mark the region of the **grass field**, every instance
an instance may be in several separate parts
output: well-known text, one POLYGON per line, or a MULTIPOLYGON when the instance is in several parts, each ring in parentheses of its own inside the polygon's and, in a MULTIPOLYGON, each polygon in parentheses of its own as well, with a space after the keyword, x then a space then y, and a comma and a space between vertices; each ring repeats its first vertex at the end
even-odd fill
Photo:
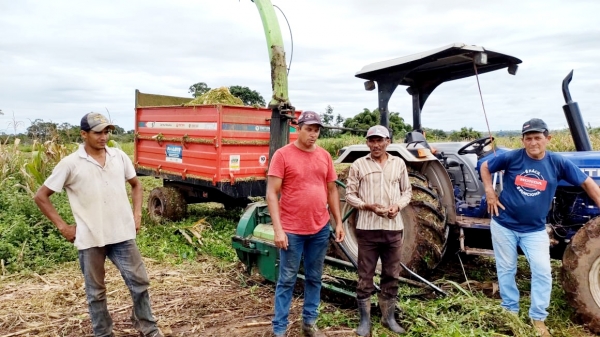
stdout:
MULTIPOLYGON (((0 260, 1 264, 0 293, 12 286, 17 297, 20 280, 24 286, 45 275, 52 280, 53 275, 61 275, 57 280, 64 277, 77 278, 79 272, 72 266, 78 254, 73 246, 64 240, 49 221, 40 213, 30 197, 58 160, 73 148, 55 143, 51 148, 34 145, 31 152, 21 152, 18 144, 2 144, 0 148, 0 260), (62 275, 66 269, 70 271, 69 276, 62 275)), ((499 305, 493 259, 479 258, 469 261, 464 275, 457 257, 451 256, 430 278, 450 293, 449 297, 431 297, 429 292, 401 283, 399 306, 403 309, 402 323, 409 328, 409 336, 535 336, 527 320, 527 310, 529 302, 529 270, 525 261, 519 260, 518 285, 523 295, 520 317, 515 317, 503 311, 499 305)), ((138 244, 144 256, 152 261, 151 265, 167 274, 170 268, 180 273, 187 268, 202 268, 217 278, 228 278, 239 292, 251 296, 257 283, 241 273, 236 254, 231 247, 231 237, 242 214, 242 210, 225 210, 219 203, 189 205, 188 216, 179 222, 155 223, 144 212, 143 227, 138 237, 138 244), (191 228, 202 235, 198 241, 188 234, 191 228), (207 261, 219 268, 206 269, 207 261)), ((547 322, 554 336, 592 336, 585 329, 570 320, 574 312, 568 306, 558 278, 559 260, 553 264, 555 278, 549 317, 547 322)), ((347 332, 357 325, 355 310, 325 302, 321 309, 320 326, 347 332)), ((15 332, 26 325, 18 322, 20 317, 29 323, 27 312, 19 312, 17 316, 11 308, 0 305, 0 337, 15 332)), ((345 137, 320 140, 318 144, 334 155, 344 145, 363 143, 363 137, 345 137)), ((62 193, 53 195, 52 199, 61 215, 68 221, 73 221, 66 196, 62 193)), ((566 134, 557 133, 549 148, 556 151, 567 151, 572 148, 572 142, 566 134)), ((254 301, 269 310, 272 285, 257 285, 266 291, 254 301)), ((144 201, 153 188, 162 185, 160 180, 143 177, 144 201)), ((497 138, 497 144, 514 148, 520 146, 520 138, 497 138)), ((394 336, 377 324, 374 328, 374 337, 394 336)), ((133 154, 133 143, 119 144, 126 153, 133 154)), ((38 335, 48 336, 60 335, 48 329, 38 331, 38 335)), ((600 148, 600 137, 592 136, 593 148, 600 148)), ((167 285, 153 283, 153 287, 160 288, 167 285)), ((297 336, 298 330, 292 330, 289 336, 297 336)), ((156 277, 164 282, 164 273, 156 277)), ((78 333, 63 334, 74 337, 78 333)), ((200 319, 206 319, 206 315, 199 315, 200 319)), ((28 310, 25 304, 21 310, 28 310)))

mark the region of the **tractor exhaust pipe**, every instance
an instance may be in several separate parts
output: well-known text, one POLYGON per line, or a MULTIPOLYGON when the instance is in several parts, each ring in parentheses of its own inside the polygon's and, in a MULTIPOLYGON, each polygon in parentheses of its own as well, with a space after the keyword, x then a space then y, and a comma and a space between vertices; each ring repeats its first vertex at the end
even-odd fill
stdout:
POLYGON ((588 133, 583 121, 580 110, 577 103, 572 100, 568 86, 573 76, 573 70, 564 78, 562 85, 562 91, 566 103, 563 108, 574 143, 577 151, 592 151, 592 148, 588 133))

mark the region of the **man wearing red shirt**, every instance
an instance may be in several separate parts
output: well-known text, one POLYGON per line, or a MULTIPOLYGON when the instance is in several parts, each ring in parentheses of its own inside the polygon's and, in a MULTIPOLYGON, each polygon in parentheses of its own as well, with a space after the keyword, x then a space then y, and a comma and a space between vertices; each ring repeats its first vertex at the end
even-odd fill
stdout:
POLYGON ((298 139, 293 143, 283 147, 275 152, 271 161, 268 173, 267 202, 273 225, 276 245, 280 250, 279 276, 275 296, 275 315, 273 319, 273 331, 276 337, 284 336, 287 328, 289 311, 300 262, 304 258, 305 283, 302 331, 307 336, 325 336, 316 328, 317 311, 320 301, 321 279, 330 233, 328 224, 330 219, 328 205, 335 221, 336 241, 340 242, 344 239, 344 235, 339 206, 339 197, 335 181, 337 177, 331 157, 328 152, 316 145, 322 123, 319 115, 311 111, 304 111, 298 119, 298 139))

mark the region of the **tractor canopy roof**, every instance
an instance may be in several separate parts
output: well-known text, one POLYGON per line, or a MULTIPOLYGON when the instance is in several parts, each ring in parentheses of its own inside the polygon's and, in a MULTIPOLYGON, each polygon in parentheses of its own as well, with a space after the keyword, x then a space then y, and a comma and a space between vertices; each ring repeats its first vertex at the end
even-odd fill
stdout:
POLYGON ((356 73, 356 77, 368 80, 376 81, 393 79, 398 85, 417 86, 421 83, 433 81, 440 83, 475 75, 473 64, 475 60, 477 66, 477 70, 479 74, 513 66, 509 70, 516 72, 516 65, 523 61, 515 57, 486 49, 482 46, 468 45, 461 43, 455 43, 443 47, 407 56, 374 63, 365 66, 356 73))

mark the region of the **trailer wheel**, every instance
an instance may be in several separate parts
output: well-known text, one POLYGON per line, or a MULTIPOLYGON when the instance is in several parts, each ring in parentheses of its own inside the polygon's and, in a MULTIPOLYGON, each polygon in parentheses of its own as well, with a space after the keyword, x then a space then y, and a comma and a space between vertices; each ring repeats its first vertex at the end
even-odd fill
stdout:
POLYGON ((600 217, 596 217, 584 225, 573 237, 566 249, 563 256, 562 275, 562 284, 569 302, 576 312, 578 317, 587 328, 596 333, 600 333, 600 248, 600 217))
POLYGON ((148 200, 148 211, 151 218, 156 221, 162 221, 163 219, 176 221, 184 217, 187 210, 187 204, 184 197, 177 188, 169 187, 158 187, 151 190, 148 200))
MULTIPOLYGON (((446 213, 436 192, 432 189, 426 176, 409 169, 409 176, 412 187, 412 198, 410 204, 400 212, 404 223, 403 243, 401 257, 402 262, 413 271, 419 274, 426 274, 430 270, 435 269, 442 259, 446 250, 449 232, 449 228, 446 222, 446 213)), ((341 243, 351 256, 357 260, 358 246, 356 235, 356 211, 352 212, 353 208, 345 202, 345 189, 342 185, 337 187, 340 197, 340 207, 342 218, 347 218, 343 223, 347 238, 341 243)), ((347 259, 340 250, 336 254, 343 259, 347 259)), ((407 272, 403 270, 403 276, 410 276, 407 272)), ((376 270, 380 270, 379 264, 376 270)))

